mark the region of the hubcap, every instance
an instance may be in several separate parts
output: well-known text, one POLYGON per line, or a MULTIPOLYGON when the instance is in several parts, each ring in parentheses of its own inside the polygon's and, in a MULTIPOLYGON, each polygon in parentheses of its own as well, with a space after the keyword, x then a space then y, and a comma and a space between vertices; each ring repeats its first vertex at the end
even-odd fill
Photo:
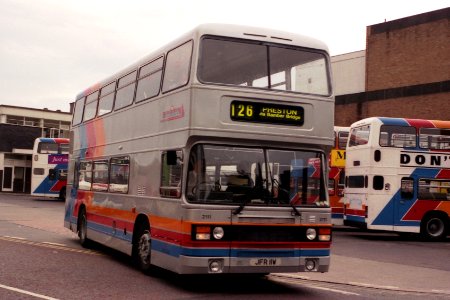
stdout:
POLYGON ((139 252, 139 256, 143 264, 148 264, 150 263, 150 250, 151 246, 150 235, 148 231, 146 231, 141 237, 139 241, 139 248, 138 246, 139 252))
POLYGON ((444 228, 443 224, 441 220, 437 218, 433 218, 428 222, 428 226, 427 226, 429 234, 434 237, 440 236, 443 232, 444 228))

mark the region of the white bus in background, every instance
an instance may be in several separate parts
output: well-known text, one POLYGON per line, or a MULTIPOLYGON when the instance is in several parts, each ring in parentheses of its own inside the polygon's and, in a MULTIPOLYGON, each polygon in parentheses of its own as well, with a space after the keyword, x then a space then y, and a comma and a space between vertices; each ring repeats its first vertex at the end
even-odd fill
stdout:
POLYGON ((419 233, 427 239, 444 239, 450 232, 450 121, 375 117, 358 121, 351 125, 350 134, 346 151, 346 166, 344 224, 370 229, 385 230, 399 232, 419 233))
POLYGON ((34 143, 32 158, 31 194, 32 196, 55 197, 64 200, 66 195, 67 173, 68 165, 69 139, 63 138, 37 138, 34 143))
POLYGON ((225 25, 203 25, 130 66, 80 93, 76 99, 71 130, 72 150, 70 154, 68 189, 66 203, 65 226, 78 234, 83 246, 93 240, 131 255, 143 271, 154 265, 182 274, 195 273, 261 273, 311 271, 325 272, 329 269, 331 238, 331 217, 327 191, 327 156, 333 142, 334 100, 331 84, 329 55, 325 43, 299 35, 265 29, 225 25))

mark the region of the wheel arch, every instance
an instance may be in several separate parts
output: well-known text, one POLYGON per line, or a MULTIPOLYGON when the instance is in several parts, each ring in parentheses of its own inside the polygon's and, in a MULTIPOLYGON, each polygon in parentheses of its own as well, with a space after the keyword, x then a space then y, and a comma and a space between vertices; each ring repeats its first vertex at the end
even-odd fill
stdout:
POLYGON ((139 235, 137 234, 144 228, 150 230, 150 224, 149 217, 145 214, 139 214, 136 218, 134 223, 132 240, 132 244, 134 244, 138 242, 139 235))

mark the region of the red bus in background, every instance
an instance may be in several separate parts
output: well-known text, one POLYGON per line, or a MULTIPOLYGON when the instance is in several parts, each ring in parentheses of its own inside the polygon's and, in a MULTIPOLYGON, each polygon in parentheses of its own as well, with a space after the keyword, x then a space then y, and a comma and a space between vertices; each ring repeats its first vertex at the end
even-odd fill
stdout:
POLYGON ((332 221, 333 225, 343 225, 343 205, 344 207, 343 198, 344 194, 345 164, 346 152, 345 152, 347 141, 349 134, 349 127, 341 127, 335 126, 334 129, 335 142, 330 154, 329 167, 330 167, 329 174, 328 190, 329 192, 330 204, 332 211, 332 221))

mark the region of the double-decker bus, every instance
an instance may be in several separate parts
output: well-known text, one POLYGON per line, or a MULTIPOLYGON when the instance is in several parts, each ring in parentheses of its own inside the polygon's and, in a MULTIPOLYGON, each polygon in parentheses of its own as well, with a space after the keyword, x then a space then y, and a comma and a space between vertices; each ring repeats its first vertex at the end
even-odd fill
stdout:
POLYGON ((314 39, 294 34, 265 29, 227 25, 202 25, 130 66, 80 93, 76 98, 71 129, 71 146, 65 216, 65 226, 77 233, 83 247, 93 240, 130 255, 141 270, 148 271, 153 265, 181 274, 294 272, 303 271, 327 272, 330 267, 331 216, 327 191, 327 156, 333 142, 334 100, 331 85, 329 55, 326 45, 314 39))
POLYGON ((32 158, 31 194, 32 196, 56 197, 64 201, 66 194, 67 173, 68 165, 69 139, 63 138, 36 138, 34 144, 32 158))
POLYGON ((414 233, 420 233, 423 237, 433 240, 444 239, 449 232, 450 198, 450 121, 374 117, 355 122, 351 127, 346 153, 346 170, 344 224, 372 229, 414 233))
POLYGON ((334 144, 330 154, 328 187, 330 204, 332 211, 332 221, 333 225, 343 225, 344 192, 345 172, 345 162, 346 154, 345 150, 349 133, 349 127, 334 126, 334 144))

